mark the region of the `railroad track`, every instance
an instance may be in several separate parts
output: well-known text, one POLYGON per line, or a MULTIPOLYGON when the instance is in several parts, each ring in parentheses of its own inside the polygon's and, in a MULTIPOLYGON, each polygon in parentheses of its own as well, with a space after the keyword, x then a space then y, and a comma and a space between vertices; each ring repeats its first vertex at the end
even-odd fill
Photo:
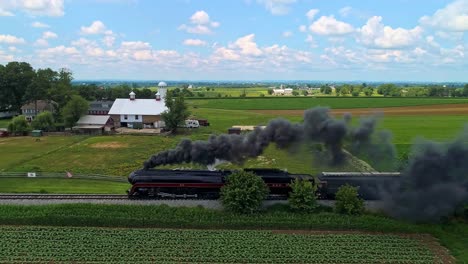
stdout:
POLYGON ((96 194, 0 194, 0 200, 57 200, 113 200, 117 200, 128 199, 128 195, 96 194))

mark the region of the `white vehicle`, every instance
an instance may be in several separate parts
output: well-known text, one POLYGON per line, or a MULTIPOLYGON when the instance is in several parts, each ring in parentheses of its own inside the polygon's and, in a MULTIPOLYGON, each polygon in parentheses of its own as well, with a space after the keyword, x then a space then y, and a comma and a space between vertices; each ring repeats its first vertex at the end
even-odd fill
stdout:
POLYGON ((190 128, 198 128, 200 126, 198 120, 194 120, 188 119, 189 120, 185 120, 185 127, 190 128))

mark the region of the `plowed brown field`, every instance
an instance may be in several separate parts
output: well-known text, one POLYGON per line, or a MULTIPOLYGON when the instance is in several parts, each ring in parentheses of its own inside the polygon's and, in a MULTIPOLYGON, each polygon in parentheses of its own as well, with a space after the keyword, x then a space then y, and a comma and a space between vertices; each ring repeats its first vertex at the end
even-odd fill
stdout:
MULTIPOLYGON (((447 104, 445 105, 434 105, 418 106, 398 107, 376 108, 363 108, 341 109, 331 109, 331 113, 334 115, 342 115, 345 113, 350 113, 353 115, 366 115, 378 113, 382 113, 386 116, 393 116, 416 115, 459 115, 468 114, 468 104, 447 104)), ((253 112, 265 114, 284 116, 302 116, 305 110, 250 110, 253 112)))

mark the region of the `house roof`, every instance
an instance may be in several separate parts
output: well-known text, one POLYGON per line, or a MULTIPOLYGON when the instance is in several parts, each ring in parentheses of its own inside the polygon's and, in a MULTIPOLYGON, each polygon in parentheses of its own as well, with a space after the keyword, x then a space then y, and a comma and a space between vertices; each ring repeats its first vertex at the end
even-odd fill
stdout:
POLYGON ((76 124, 79 126, 86 125, 99 125, 103 126, 106 124, 110 117, 109 115, 95 116, 97 115, 86 115, 84 116, 83 116, 78 120, 76 124))
POLYGON ((94 101, 90 103, 89 110, 95 111, 98 110, 104 110, 108 111, 111 107, 113 103, 113 101, 94 101))
POLYGON ((163 100, 158 101, 154 99, 138 99, 132 100, 128 99, 124 99, 118 98, 120 99, 116 99, 109 112, 109 115, 159 115, 165 111, 168 110, 163 100))
MULTIPOLYGON (((40 111, 48 110, 52 111, 54 108, 53 109, 53 104, 57 104, 53 101, 50 101, 50 103, 44 100, 37 100, 37 109, 40 111)), ((22 106, 21 108, 22 110, 29 109, 35 109, 35 101, 31 102, 22 106)))

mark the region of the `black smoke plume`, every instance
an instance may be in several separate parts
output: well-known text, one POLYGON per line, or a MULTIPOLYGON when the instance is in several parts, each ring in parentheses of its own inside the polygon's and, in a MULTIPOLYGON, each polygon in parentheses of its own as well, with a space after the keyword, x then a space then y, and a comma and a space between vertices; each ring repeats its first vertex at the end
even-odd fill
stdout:
MULTIPOLYGON (((272 119, 264 129, 257 128, 253 131, 247 134, 241 135, 212 135, 207 141, 192 141, 188 139, 184 139, 173 149, 167 150, 154 155, 144 163, 144 168, 147 169, 162 165, 193 162, 204 165, 214 164, 218 160, 223 160, 232 162, 238 164, 242 164, 246 159, 259 156, 272 143, 276 144, 277 148, 288 149, 306 141, 314 142, 323 144, 330 155, 331 159, 329 160, 332 165, 337 165, 342 164, 345 156, 343 150, 343 144, 348 138, 365 142, 366 146, 370 146, 374 144, 371 137, 374 131, 375 126, 371 126, 366 128, 359 127, 354 130, 350 125, 351 115, 346 115, 344 120, 334 119, 329 113, 329 108, 317 107, 305 111, 304 116, 304 122, 295 124, 283 119, 272 119)), ((355 146, 358 151, 363 144, 360 143, 355 146)), ((361 127, 368 124, 362 121, 361 127)))
POLYGON ((450 215, 455 211, 457 207, 468 203, 468 130, 466 130, 457 138, 451 142, 445 143, 440 143, 424 140, 420 140, 413 145, 408 165, 402 173, 402 177, 399 182, 386 191, 384 200, 385 206, 384 208, 387 213, 395 217, 402 218, 418 222, 435 221, 441 220, 445 217, 450 215))

